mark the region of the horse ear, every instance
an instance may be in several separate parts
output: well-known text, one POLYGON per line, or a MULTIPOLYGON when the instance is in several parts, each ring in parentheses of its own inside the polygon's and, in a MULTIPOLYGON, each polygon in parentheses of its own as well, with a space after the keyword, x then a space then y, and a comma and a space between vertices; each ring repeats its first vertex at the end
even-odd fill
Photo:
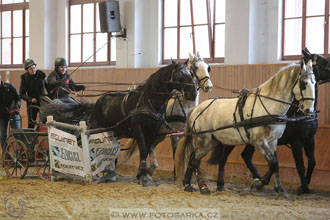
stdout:
POLYGON ((302 49, 302 52, 305 58, 310 59, 314 58, 313 57, 313 56, 306 47, 303 51, 302 49))
POLYGON ((300 63, 301 69, 303 69, 305 73, 306 71, 306 67, 304 58, 303 60, 302 58, 300 63))
POLYGON ((187 66, 189 61, 189 57, 184 63, 185 66, 187 66))
POLYGON ((307 67, 312 67, 313 63, 314 62, 310 59, 309 61, 308 59, 307 67))
POLYGON ((176 64, 176 61, 172 59, 171 58, 172 63, 171 61, 172 64, 176 64))
POLYGON ((198 50, 196 56, 199 57, 200 57, 199 51, 198 50))
POLYGON ((189 59, 191 62, 192 60, 193 62, 194 56, 190 51, 189 54, 189 59))

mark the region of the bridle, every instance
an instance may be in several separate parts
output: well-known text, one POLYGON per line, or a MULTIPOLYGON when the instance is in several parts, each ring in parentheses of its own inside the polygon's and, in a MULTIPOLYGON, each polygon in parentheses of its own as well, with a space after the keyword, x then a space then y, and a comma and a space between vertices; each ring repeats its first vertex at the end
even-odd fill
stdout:
MULTIPOLYGON (((206 76, 200 79, 197 74, 198 67, 196 65, 197 62, 203 61, 203 59, 199 57, 198 58, 194 58, 194 59, 191 64, 190 67, 190 71, 194 78, 196 78, 198 83, 198 90, 203 86, 206 81, 210 79, 210 77, 208 76, 206 76)), ((208 64, 208 72, 212 71, 210 70, 210 66, 208 64)))
POLYGON ((314 54, 313 61, 313 66, 314 66, 316 71, 314 71, 315 77, 316 75, 317 82, 319 85, 325 83, 329 82, 330 80, 330 78, 325 80, 321 80, 319 79, 320 77, 319 69, 322 69, 328 72, 330 72, 330 61, 328 59, 324 58, 325 59, 319 59, 322 57, 318 56, 320 55, 314 54))
POLYGON ((184 66, 178 66, 180 67, 173 68, 171 72, 170 78, 171 79, 167 82, 169 87, 173 84, 179 84, 181 89, 177 90, 183 94, 184 97, 185 95, 185 91, 184 86, 187 85, 189 86, 194 85, 195 87, 195 85, 194 81, 192 85, 192 83, 179 82, 175 82, 174 79, 174 75, 177 71, 178 72, 182 75, 187 75, 188 77, 192 77, 189 75, 189 71, 188 70, 186 74, 184 71, 180 71, 183 69, 188 68, 184 66))
MULTIPOLYGON (((314 101, 315 101, 315 98, 308 97, 304 97, 303 92, 305 89, 306 91, 306 85, 304 81, 303 81, 305 77, 310 77, 315 73, 311 72, 307 72, 303 74, 301 74, 299 75, 293 86, 293 88, 295 87, 298 82, 299 82, 299 87, 301 98, 299 99, 295 98, 299 103, 299 108, 303 108, 303 104, 302 103, 307 100, 314 101)), ((293 89, 292 90, 293 92, 293 89)))

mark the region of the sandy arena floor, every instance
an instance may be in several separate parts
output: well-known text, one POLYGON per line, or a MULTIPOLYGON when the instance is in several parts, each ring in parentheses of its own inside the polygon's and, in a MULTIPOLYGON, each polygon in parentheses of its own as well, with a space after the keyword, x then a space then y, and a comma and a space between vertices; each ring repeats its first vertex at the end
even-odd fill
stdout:
MULTIPOLYGON (((202 195, 198 192, 191 193, 185 192, 173 184, 172 173, 159 171, 154 174, 154 181, 157 187, 141 187, 134 178, 137 168, 120 165, 118 169, 118 175, 117 182, 87 185, 75 182, 62 181, 56 182, 44 181, 32 176, 28 176, 24 179, 6 178, 0 181, 0 219, 14 219, 9 215, 23 217, 23 219, 141 219, 137 217, 131 218, 118 217, 118 209, 126 211, 135 210, 144 211, 140 208, 147 208, 147 214, 151 212, 157 213, 175 211, 197 210, 201 208, 207 208, 206 212, 217 210, 221 215, 214 214, 206 218, 197 215, 188 217, 185 219, 303 219, 330 219, 330 187, 311 186, 314 192, 312 195, 295 196, 295 186, 284 184, 290 195, 290 199, 279 198, 270 185, 261 192, 251 192, 247 180, 239 180, 234 177, 228 179, 227 192, 215 192, 216 182, 207 182, 213 193, 208 196, 202 195), (22 209, 18 208, 20 203, 22 209)), ((176 219, 167 213, 167 218, 153 214, 154 219, 176 219)), ((0 173, 4 175, 3 168, 0 173)))

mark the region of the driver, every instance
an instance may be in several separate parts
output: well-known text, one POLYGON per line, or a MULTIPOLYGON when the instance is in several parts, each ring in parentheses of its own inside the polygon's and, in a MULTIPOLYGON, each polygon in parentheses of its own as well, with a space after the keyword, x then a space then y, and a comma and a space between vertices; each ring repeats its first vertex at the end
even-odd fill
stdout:
POLYGON ((71 97, 69 95, 71 91, 80 91, 85 89, 84 85, 76 85, 70 76, 67 72, 67 60, 61 57, 59 57, 55 59, 55 70, 51 72, 47 79, 48 85, 47 89, 49 97, 55 101, 61 103, 77 103, 77 101, 71 97))
POLYGON ((34 128, 38 113, 40 105, 41 97, 45 96, 46 78, 46 74, 40 70, 36 70, 36 62, 32 59, 27 59, 24 63, 24 68, 26 71, 22 76, 21 74, 20 94, 23 100, 25 100, 27 104, 28 122, 28 128, 34 128))

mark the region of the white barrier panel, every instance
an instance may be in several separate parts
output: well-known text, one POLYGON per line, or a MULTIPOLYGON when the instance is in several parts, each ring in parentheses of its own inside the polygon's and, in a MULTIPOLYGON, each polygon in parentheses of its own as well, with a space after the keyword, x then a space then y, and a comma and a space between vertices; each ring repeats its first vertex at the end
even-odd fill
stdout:
POLYGON ((48 131, 49 145, 50 149, 49 150, 51 166, 54 170, 63 173, 78 175, 83 177, 85 176, 84 167, 83 151, 79 146, 78 148, 77 139, 75 136, 60 130, 53 127, 49 127, 48 131))
POLYGON ((91 136, 86 135, 86 126, 85 122, 81 121, 78 126, 68 124, 54 121, 52 116, 48 116, 47 119, 49 144, 50 160, 50 166, 51 170, 64 174, 71 174, 83 177, 89 182, 93 182, 93 175, 96 179, 101 180, 96 175, 105 169, 108 165, 112 166, 120 151, 120 142, 108 134, 107 132, 90 135, 91 136), (79 132, 79 144, 76 136, 53 127, 54 126, 75 130, 79 132))
POLYGON ((120 142, 117 140, 109 136, 107 132, 96 134, 90 135, 90 136, 88 140, 90 152, 91 164, 91 171, 93 176, 94 176, 104 170, 106 166, 110 165, 118 156, 120 151, 120 142))

